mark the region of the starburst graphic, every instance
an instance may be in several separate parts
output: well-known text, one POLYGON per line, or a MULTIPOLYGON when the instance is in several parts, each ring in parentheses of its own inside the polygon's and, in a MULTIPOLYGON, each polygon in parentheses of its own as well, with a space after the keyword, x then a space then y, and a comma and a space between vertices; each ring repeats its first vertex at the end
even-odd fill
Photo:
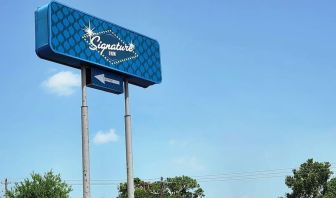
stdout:
POLYGON ((91 28, 91 25, 89 20, 89 24, 87 27, 86 25, 84 29, 83 29, 86 34, 84 34, 90 37, 94 35, 95 34, 93 30, 96 28, 91 28))
POLYGON ((129 43, 129 47, 132 49, 135 49, 135 46, 132 41, 129 43))

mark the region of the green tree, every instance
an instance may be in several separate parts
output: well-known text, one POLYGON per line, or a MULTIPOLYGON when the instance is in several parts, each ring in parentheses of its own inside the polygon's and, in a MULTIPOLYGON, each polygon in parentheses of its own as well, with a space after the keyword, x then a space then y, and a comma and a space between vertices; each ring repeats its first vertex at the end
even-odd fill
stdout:
POLYGON ((328 182, 326 191, 323 197, 321 198, 335 198, 336 196, 336 178, 334 178, 332 179, 328 182))
POLYGON ((50 171, 42 175, 44 176, 34 173, 31 174, 31 179, 26 179, 22 182, 15 184, 14 188, 7 192, 7 196, 10 198, 64 198, 68 198, 69 194, 72 190, 71 186, 62 181, 60 175, 56 175, 51 171, 50 171))
MULTIPOLYGON (((286 181, 286 185, 293 190, 291 191, 293 192, 285 194, 287 198, 320 198, 327 193, 328 185, 328 181, 330 177, 333 173, 330 169, 330 162, 319 163, 321 162, 316 162, 312 159, 308 159, 307 162, 303 163, 298 170, 294 169, 293 172, 293 176, 287 176, 286 181)), ((334 187, 334 183, 330 183, 330 188, 334 187)))
MULTIPOLYGON (((203 190, 197 182, 196 180, 186 176, 179 176, 181 177, 168 178, 164 180, 162 178, 160 181, 150 182, 146 182, 136 177, 134 181, 135 187, 135 197, 138 198, 201 198, 205 196, 203 190)), ((121 183, 118 187, 119 193, 118 198, 127 198, 127 183, 121 183)))
MULTIPOLYGON (((153 192, 155 192, 156 186, 149 182, 142 181, 141 179, 137 178, 134 179, 135 193, 135 197, 138 198, 154 198, 153 192)), ((117 198, 127 198, 127 183, 120 183, 118 187, 119 194, 117 198)))

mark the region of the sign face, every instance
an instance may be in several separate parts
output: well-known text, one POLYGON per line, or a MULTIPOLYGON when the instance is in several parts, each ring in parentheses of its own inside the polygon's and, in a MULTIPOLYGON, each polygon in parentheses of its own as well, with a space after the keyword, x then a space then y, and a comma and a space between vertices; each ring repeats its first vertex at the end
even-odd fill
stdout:
POLYGON ((86 70, 87 74, 87 86, 101 90, 117 94, 119 94, 123 93, 123 78, 111 72, 105 71, 97 68, 91 67, 93 68, 89 68, 86 70))
POLYGON ((38 8, 35 14, 35 28, 36 52, 39 57, 59 63, 78 68, 80 68, 84 65, 90 67, 94 67, 113 72, 123 77, 128 79, 130 83, 143 87, 147 87, 161 82, 161 68, 159 47, 159 43, 155 40, 95 17, 53 1, 46 6, 38 8))

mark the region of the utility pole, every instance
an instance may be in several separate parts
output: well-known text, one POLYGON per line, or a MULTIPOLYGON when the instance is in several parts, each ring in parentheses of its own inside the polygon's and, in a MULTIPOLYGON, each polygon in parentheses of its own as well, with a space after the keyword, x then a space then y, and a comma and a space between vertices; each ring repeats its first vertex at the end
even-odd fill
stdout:
POLYGON ((5 188, 5 198, 8 198, 7 194, 8 190, 8 181, 6 177, 5 179, 5 184, 4 182, 5 188))
POLYGON ((163 198, 164 185, 163 181, 163 177, 161 177, 161 185, 160 196, 158 197, 163 198))

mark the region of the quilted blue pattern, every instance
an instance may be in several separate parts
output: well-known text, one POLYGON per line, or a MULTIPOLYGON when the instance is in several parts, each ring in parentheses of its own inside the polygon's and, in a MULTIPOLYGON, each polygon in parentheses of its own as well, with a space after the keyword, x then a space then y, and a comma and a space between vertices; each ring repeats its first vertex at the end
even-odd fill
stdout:
POLYGON ((61 54, 81 59, 81 60, 93 63, 105 68, 116 70, 124 74, 157 83, 161 82, 161 69, 159 47, 158 42, 154 40, 121 27, 65 6, 56 2, 52 2, 50 5, 50 44, 53 50, 61 54), (98 51, 89 50, 89 44, 82 38, 86 33, 82 30, 90 23, 94 30, 94 32, 102 32, 108 30, 110 30, 122 40, 126 43, 132 42, 135 46, 135 52, 138 56, 134 59, 123 61, 117 64, 113 64, 100 55, 98 51))

